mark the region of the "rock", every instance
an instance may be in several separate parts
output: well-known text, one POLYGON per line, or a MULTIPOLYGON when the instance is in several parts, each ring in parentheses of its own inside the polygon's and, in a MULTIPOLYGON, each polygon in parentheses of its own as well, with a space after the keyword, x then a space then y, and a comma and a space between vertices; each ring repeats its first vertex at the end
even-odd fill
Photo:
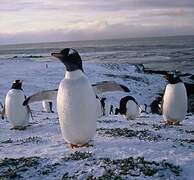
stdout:
POLYGON ((150 74, 158 74, 165 75, 166 73, 170 73, 168 72, 170 71, 158 70, 144 69, 144 72, 150 74))
POLYGON ((145 68, 143 64, 137 64, 135 65, 136 69, 136 72, 140 73, 144 73, 145 72, 145 68))
POLYGON ((193 94, 189 96, 188 101, 188 112, 192 112, 193 114, 194 110, 194 94, 193 94))
POLYGON ((192 80, 194 80, 194 75, 191 75, 190 78, 192 80))
POLYGON ((192 95, 194 95, 194 84, 186 83, 184 83, 186 88, 188 97, 192 95))

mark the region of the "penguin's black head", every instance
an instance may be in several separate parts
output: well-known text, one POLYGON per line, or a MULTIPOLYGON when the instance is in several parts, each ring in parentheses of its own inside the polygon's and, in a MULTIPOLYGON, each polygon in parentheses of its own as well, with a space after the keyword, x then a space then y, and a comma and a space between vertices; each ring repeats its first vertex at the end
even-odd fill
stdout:
POLYGON ((75 49, 70 48, 66 48, 62 50, 60 51, 62 52, 56 53, 51 53, 51 55, 57 58, 66 66, 66 70, 69 71, 82 70, 83 72, 82 62, 81 58, 79 54, 75 49))
POLYGON ((166 80, 167 78, 168 83, 173 84, 175 84, 181 82, 183 81, 179 78, 180 77, 174 74, 166 73, 164 77, 166 80))
POLYGON ((107 98, 106 97, 102 97, 101 99, 101 103, 102 101, 104 103, 107 98))
POLYGON ((15 89, 22 90, 22 84, 23 80, 15 80, 12 85, 11 89, 15 89))

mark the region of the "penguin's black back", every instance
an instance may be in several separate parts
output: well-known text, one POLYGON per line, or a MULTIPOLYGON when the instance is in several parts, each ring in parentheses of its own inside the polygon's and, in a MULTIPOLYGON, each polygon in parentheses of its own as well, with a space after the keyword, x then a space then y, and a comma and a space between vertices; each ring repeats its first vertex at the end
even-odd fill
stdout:
POLYGON ((103 115, 105 115, 105 102, 106 98, 103 98, 100 100, 103 111, 103 115))
POLYGON ((173 74, 166 74, 165 77, 168 81, 169 84, 176 84, 182 82, 182 81, 179 76, 177 76, 173 74))
POLYGON ((126 105, 129 100, 134 101, 137 105, 137 103, 134 97, 130 96, 126 96, 122 98, 121 97, 120 104, 119 111, 121 115, 124 114, 126 114, 127 109, 126 105))
POLYGON ((54 111, 52 109, 52 102, 49 102, 49 107, 51 112, 53 113, 54 111))

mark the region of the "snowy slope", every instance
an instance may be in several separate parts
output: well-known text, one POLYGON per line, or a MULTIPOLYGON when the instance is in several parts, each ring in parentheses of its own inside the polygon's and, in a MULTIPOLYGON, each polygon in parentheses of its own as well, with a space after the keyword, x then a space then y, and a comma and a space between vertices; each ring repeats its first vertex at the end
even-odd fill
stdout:
MULTIPOLYGON (((97 132, 95 138, 90 142, 88 147, 72 150, 64 141, 61 134, 56 111, 53 114, 42 112, 42 108, 41 103, 36 103, 31 106, 34 118, 30 123, 30 125, 25 131, 10 130, 11 126, 6 120, 0 120, 0 179, 8 179, 12 177, 18 179, 113 179, 194 179, 194 116, 187 116, 182 126, 170 127, 166 127, 163 123, 163 119, 161 115, 145 114, 133 121, 127 121, 121 116, 110 116, 99 118, 97 122, 97 132)), ((57 88, 60 81, 64 75, 64 68, 62 64, 57 61, 8 61, 2 61, 0 65, 0 81, 1 85, 0 92, 0 100, 3 101, 6 93, 14 79, 24 79, 24 90, 27 96, 41 90, 57 88), (47 62, 48 68, 45 67, 47 62)), ((105 80, 113 80, 129 87, 131 95, 135 96, 140 104, 146 103, 148 104, 165 88, 165 80, 159 75, 153 75, 138 73, 135 67, 128 64, 97 64, 93 62, 86 62, 84 65, 85 72, 93 84, 94 83, 105 80)), ((113 105, 117 106, 120 97, 127 94, 116 92, 105 94, 113 105)))

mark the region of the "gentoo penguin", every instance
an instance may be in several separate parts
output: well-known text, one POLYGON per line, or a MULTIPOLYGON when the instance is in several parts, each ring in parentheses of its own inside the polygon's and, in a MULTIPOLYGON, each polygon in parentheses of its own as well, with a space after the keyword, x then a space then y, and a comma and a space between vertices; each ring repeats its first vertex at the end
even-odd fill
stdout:
POLYGON ((126 96, 122 98, 121 97, 119 108, 116 108, 115 113, 116 114, 120 113, 120 114, 125 116, 128 120, 134 120, 139 114, 139 106, 137 102, 134 97, 130 96, 126 96))
POLYGON ((150 105, 150 107, 151 113, 156 114, 160 114, 161 116, 162 112, 161 114, 161 109, 162 97, 160 96, 156 98, 150 105))
POLYGON ((101 102, 98 96, 96 94, 97 107, 97 116, 100 117, 102 116, 102 113, 101 102))
POLYGON ((163 118, 167 125, 179 125, 180 122, 184 120, 187 110, 187 94, 186 89, 184 84, 179 77, 173 74, 166 74, 165 78, 167 79, 168 83, 165 89, 165 92, 163 97, 162 110, 163 118))
POLYGON ((144 113, 148 114, 147 109, 148 105, 147 107, 147 104, 141 104, 143 105, 139 105, 139 114, 144 113))
POLYGON ((146 104, 142 104, 139 106, 140 112, 141 113, 147 113, 147 109, 148 105, 146 104))
POLYGON ((70 144, 72 148, 76 147, 80 147, 85 145, 92 139, 96 132, 97 108, 96 97, 91 85, 87 77, 85 76, 82 65, 82 60, 80 56, 76 50, 71 48, 64 48, 61 52, 57 53, 52 53, 51 55, 57 58, 64 64, 66 68, 66 72, 65 77, 60 83, 57 96, 57 109, 59 118, 60 126, 64 139, 70 144))
POLYGON ((42 104, 44 112, 50 113, 54 113, 54 111, 52 109, 52 101, 45 100, 41 102, 43 103, 42 104))
POLYGON ((106 97, 102 97, 100 101, 101 103, 102 115, 104 116, 108 116, 110 113, 110 104, 108 102, 106 97))
POLYGON ((114 109, 113 105, 110 105, 110 109, 109 114, 111 114, 109 115, 114 114, 114 109))
POLYGON ((12 129, 20 129, 18 130, 26 129, 24 128, 28 125, 30 112, 29 106, 24 106, 22 105, 25 99, 25 96, 22 87, 22 81, 20 80, 15 80, 11 88, 8 92, 5 99, 5 103, 2 115, 2 120, 6 116, 8 120, 9 120, 13 127, 12 129))

